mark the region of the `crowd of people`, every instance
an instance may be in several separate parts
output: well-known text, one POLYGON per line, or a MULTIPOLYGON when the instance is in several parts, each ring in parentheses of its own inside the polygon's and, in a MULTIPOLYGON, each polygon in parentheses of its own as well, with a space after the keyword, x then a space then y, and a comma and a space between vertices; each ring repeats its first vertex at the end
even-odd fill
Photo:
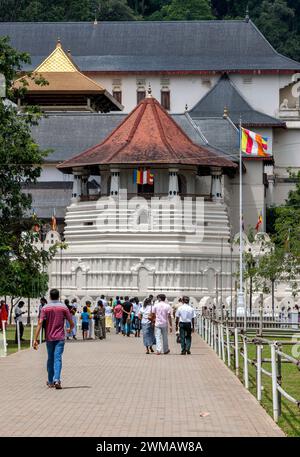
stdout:
POLYGON ((81 310, 74 299, 71 304, 67 299, 63 304, 59 299, 59 293, 58 289, 51 289, 50 294, 50 300, 49 304, 44 299, 40 306, 38 324, 33 343, 34 349, 38 349, 40 332, 45 328, 45 337, 48 355, 47 367, 48 377, 47 385, 61 390, 61 382, 62 356, 66 339, 76 339, 78 319, 80 319, 83 341, 92 337, 92 328, 94 328, 94 336, 98 339, 105 339, 107 331, 114 327, 116 334, 129 338, 132 334, 136 339, 143 335, 143 343, 147 354, 154 353, 158 355, 170 353, 168 337, 168 333, 173 331, 172 316, 175 317, 175 324, 181 346, 181 355, 191 354, 191 335, 194 330, 196 314, 194 309, 189 302, 189 297, 184 297, 172 308, 164 294, 157 295, 156 299, 151 295, 141 302, 137 297, 117 297, 113 300, 107 301, 103 295, 93 310, 91 301, 86 301, 81 310))

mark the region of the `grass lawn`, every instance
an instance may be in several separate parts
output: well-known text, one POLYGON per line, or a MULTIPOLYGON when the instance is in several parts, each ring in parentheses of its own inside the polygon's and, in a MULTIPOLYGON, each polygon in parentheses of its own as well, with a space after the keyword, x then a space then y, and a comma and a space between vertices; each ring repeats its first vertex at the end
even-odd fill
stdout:
MULTIPOLYGON (((300 437, 300 409, 295 405, 283 397, 282 396, 281 406, 282 412, 278 422, 278 424, 286 434, 287 436, 294 437, 300 437)), ((296 366, 290 363, 282 363, 282 388, 289 394, 300 401, 300 371, 296 366)), ((262 384, 263 388, 262 393, 262 401, 261 403, 271 417, 273 417, 272 402, 272 385, 271 378, 262 373, 262 384)), ((248 364, 249 378, 249 390, 256 398, 256 367, 248 364)), ((248 345, 248 359, 256 359, 256 345, 248 345)), ((262 358, 271 358, 270 346, 264 346, 262 353, 262 358)), ((243 383, 243 366, 244 360, 241 355, 240 358, 239 378, 243 383)), ((291 356, 292 347, 293 346, 287 345, 282 346, 282 351, 291 356)), ((271 363, 263 363, 263 368, 270 372, 271 372, 271 363)))
MULTIPOLYGON (((15 326, 11 326, 13 325, 7 327, 6 332, 6 336, 8 345, 7 350, 8 348, 8 355, 13 354, 11 353, 17 352, 18 348, 18 346, 15 342, 15 326)), ((28 349, 30 346, 30 326, 24 326, 24 333, 23 338, 26 340, 21 342, 21 349, 28 349)), ((34 328, 34 333, 35 331, 35 326, 34 328)), ((2 340, 1 342, 0 344, 2 344, 2 340)), ((2 338, 2 333, 1 336, 2 338)))

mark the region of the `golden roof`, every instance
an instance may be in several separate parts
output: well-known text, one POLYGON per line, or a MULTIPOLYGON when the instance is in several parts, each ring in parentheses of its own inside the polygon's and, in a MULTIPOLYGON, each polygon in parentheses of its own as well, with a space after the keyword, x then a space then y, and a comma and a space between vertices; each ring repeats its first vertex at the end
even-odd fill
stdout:
POLYGON ((123 106, 102 86, 82 73, 72 60, 70 55, 64 52, 61 45, 60 40, 58 40, 56 47, 52 53, 33 71, 31 75, 25 75, 14 81, 13 88, 16 90, 24 87, 24 81, 26 84, 26 97, 32 97, 48 95, 52 97, 57 94, 58 99, 60 96, 73 94, 80 95, 89 95, 101 98, 100 105, 105 107, 106 111, 108 106, 110 110, 122 110, 123 106), (38 79, 43 78, 47 82, 45 85, 36 83, 34 78, 38 79))
POLYGON ((38 72, 74 72, 78 71, 78 69, 71 59, 64 51, 61 45, 60 41, 58 39, 55 50, 33 71, 38 72))
POLYGON ((27 83, 26 89, 28 93, 67 93, 74 93, 90 94, 105 93, 105 88, 78 71, 75 72, 53 72, 33 73, 32 76, 37 77, 41 76, 49 83, 45 85, 39 85, 35 83, 34 79, 26 77, 21 78, 15 81, 14 86, 16 88, 22 88, 22 80, 26 79, 27 83))

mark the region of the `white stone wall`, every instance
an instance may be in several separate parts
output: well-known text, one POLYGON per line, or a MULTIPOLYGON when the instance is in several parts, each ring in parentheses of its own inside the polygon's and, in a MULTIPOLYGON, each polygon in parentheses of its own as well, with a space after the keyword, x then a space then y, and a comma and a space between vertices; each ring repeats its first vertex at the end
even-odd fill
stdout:
MULTIPOLYGON (((190 109, 212 88, 219 79, 220 75, 174 75, 164 76, 148 74, 141 75, 88 75, 93 79, 102 85, 111 93, 114 87, 113 82, 117 79, 121 81, 122 101, 125 113, 129 113, 136 105, 137 80, 145 80, 145 89, 147 90, 150 82, 153 96, 160 101, 161 96, 162 78, 168 78, 169 82, 168 86, 171 93, 171 102, 170 113, 184 113, 186 103, 190 109)), ((291 75, 252 75, 230 74, 231 79, 244 97, 250 103, 253 108, 272 116, 277 116, 280 103, 280 88, 284 87, 291 82, 291 75)))
MULTIPOLYGON (((263 168, 264 166, 262 161, 245 161, 244 164, 247 173, 243 173, 243 214, 245 230, 247 233, 250 226, 254 228, 258 220, 260 211, 263 211, 263 224, 261 228, 263 231, 265 224, 265 218, 264 214, 265 210, 265 203, 263 177, 263 168)), ((238 174, 233 178, 225 177, 225 201, 229 208, 230 222, 234 233, 239 232, 239 176, 238 174)))
MULTIPOLYGON (((63 283, 63 293, 66 297, 72 294, 79 297, 89 296, 96 297, 101 292, 111 295, 125 294, 145 296, 150 293, 156 294, 165 291, 170 298, 185 293, 197 297, 216 293, 216 274, 223 285, 223 290, 229 292, 231 287, 230 273, 231 255, 228 241, 230 233, 226 208, 223 203, 204 202, 204 212, 197 214, 197 227, 203 227, 203 232, 186 232, 186 226, 179 224, 180 219, 174 216, 175 208, 171 205, 168 210, 164 206, 148 213, 148 221, 155 221, 153 226, 135 231, 127 224, 133 219, 136 209, 133 205, 111 210, 116 217, 109 219, 109 224, 101 223, 101 216, 103 209, 97 202, 79 202, 71 205, 67 210, 65 236, 68 249, 57 255, 51 265, 50 276, 50 287, 58 287, 63 283), (115 220, 119 221, 115 231, 110 224, 115 220), (165 217, 169 214, 172 221, 169 226, 165 217), (220 275, 222 269, 222 281, 220 275)), ((103 204, 107 204, 107 199, 103 199, 103 204)))
MULTIPOLYGON (((220 77, 211 75, 205 77, 198 75, 171 75, 165 77, 169 79, 170 99, 171 103, 170 110, 171 113, 184 113, 186 104, 190 110, 213 86, 220 77)), ((124 112, 128 113, 137 105, 137 80, 145 80, 145 88, 147 92, 149 83, 151 84, 152 94, 159 102, 161 99, 161 89, 163 86, 162 82, 164 77, 150 74, 142 75, 120 75, 122 76, 109 75, 89 76, 93 79, 105 87, 108 91, 112 93, 114 87, 113 83, 116 79, 121 80, 122 100, 124 107, 124 112)))

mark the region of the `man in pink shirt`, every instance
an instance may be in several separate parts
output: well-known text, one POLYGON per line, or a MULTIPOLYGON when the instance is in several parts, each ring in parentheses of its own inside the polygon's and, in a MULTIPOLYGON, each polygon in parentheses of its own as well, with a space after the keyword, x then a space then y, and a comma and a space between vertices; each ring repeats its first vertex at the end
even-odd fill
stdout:
POLYGON ((48 377, 47 387, 54 387, 57 389, 61 389, 61 381, 60 379, 62 367, 62 355, 64 350, 65 340, 65 319, 69 322, 70 326, 66 331, 71 334, 74 324, 71 315, 66 305, 59 301, 59 291, 53 288, 50 292, 50 302, 42 308, 33 344, 33 348, 37 350, 38 348, 38 338, 44 321, 46 322, 45 335, 48 357, 47 365, 48 377))
POLYGON ((120 300, 118 300, 116 305, 114 308, 115 323, 116 329, 116 334, 119 334, 123 329, 122 321, 123 315, 123 309, 120 300))
POLYGON ((162 352, 167 355, 170 351, 168 343, 168 321, 170 328, 170 333, 172 333, 172 320, 171 316, 172 310, 171 306, 166 302, 166 297, 163 293, 158 296, 158 302, 156 302, 152 309, 152 311, 155 316, 155 332, 157 355, 160 355, 162 352))

